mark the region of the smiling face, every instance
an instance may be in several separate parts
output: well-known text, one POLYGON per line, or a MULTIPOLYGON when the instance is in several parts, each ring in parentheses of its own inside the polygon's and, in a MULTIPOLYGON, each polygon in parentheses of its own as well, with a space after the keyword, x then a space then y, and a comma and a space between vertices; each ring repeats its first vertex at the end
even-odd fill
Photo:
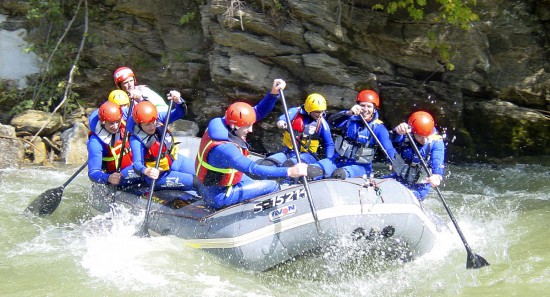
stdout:
POLYGON ((315 120, 318 120, 319 119, 323 116, 324 112, 325 111, 313 111, 308 114, 315 120))
POLYGON ((113 122, 109 121, 105 121, 103 122, 103 126, 109 133, 114 134, 118 132, 120 127, 120 121, 121 120, 113 122))
POLYGON ((375 105, 373 103, 369 102, 357 102, 357 104, 361 106, 361 114, 365 119, 366 121, 370 121, 372 118, 374 114, 375 109, 375 105))

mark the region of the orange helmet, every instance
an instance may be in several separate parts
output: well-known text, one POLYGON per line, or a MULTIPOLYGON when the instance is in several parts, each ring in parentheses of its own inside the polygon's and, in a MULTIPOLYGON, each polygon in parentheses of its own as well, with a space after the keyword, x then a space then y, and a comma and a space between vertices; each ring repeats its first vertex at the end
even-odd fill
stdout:
POLYGON ((409 117, 408 124, 412 128, 412 133, 425 137, 431 135, 435 125, 433 117, 429 113, 422 111, 415 112, 409 117))
POLYGON ((120 106, 116 104, 109 101, 107 101, 100 106, 98 114, 100 121, 117 122, 121 120, 122 118, 122 111, 120 106))
POLYGON ((373 103, 378 109, 380 102, 379 97, 377 93, 371 90, 363 90, 357 94, 356 102, 368 102, 373 103))
POLYGON ((119 84, 120 83, 124 81, 130 77, 134 77, 134 80, 137 85, 137 79, 136 81, 135 75, 131 69, 127 67, 120 67, 116 69, 113 74, 114 83, 118 86, 119 84))
POLYGON ((134 120, 137 124, 154 122, 158 117, 157 109, 156 108, 151 102, 147 101, 142 101, 136 105, 135 106, 132 113, 132 116, 134 120))
POLYGON ((237 102, 230 105, 227 109, 225 115, 225 120, 227 124, 231 124, 235 125, 239 127, 250 125, 256 122, 256 113, 254 109, 248 103, 242 102, 237 102))

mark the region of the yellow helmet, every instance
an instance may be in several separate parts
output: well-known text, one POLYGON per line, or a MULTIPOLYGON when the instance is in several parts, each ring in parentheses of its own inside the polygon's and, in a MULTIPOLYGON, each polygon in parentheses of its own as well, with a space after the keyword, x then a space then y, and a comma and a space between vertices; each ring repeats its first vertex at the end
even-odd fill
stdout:
POLYGON ((317 93, 311 93, 306 99, 304 105, 305 110, 309 113, 315 111, 325 111, 327 108, 327 106, 325 98, 321 95, 317 93))
POLYGON ((114 90, 109 93, 108 101, 109 101, 116 104, 120 106, 127 105, 129 104, 129 98, 126 92, 122 90, 114 90))

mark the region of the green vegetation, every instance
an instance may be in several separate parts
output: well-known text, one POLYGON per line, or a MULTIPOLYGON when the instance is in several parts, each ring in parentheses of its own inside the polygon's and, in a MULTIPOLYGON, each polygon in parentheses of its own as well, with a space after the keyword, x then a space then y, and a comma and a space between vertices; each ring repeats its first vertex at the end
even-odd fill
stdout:
MULTIPOLYGON (((431 0, 439 5, 439 13, 435 20, 438 21, 442 21, 466 29, 469 27, 470 22, 479 20, 479 16, 471 10, 470 5, 475 6, 478 2, 475 0, 431 0)), ((424 20, 425 11, 428 5, 428 0, 398 0, 396 1, 390 1, 385 5, 381 3, 373 5, 373 9, 378 10, 384 10, 391 15, 401 9, 406 9, 413 20, 424 20)))
POLYGON ((180 24, 184 25, 185 24, 189 23, 194 20, 196 16, 196 12, 189 12, 185 14, 180 18, 180 24))
MULTIPOLYGON (((69 73, 78 50, 74 42, 62 42, 69 32, 74 34, 83 33, 70 31, 70 22, 67 26, 67 16, 78 14, 82 1, 31 0, 29 6, 26 17, 32 26, 41 30, 29 40, 33 45, 26 50, 32 50, 39 58, 41 62, 41 70, 35 81, 26 91, 27 96, 21 99, 12 111, 13 114, 29 108, 46 111, 53 111, 63 100, 67 82, 67 73, 69 73)), ((71 91, 67 93, 67 99, 61 111, 65 113, 70 112, 79 106, 77 94, 71 91)))
MULTIPOLYGON (((390 1, 385 4, 380 3, 373 6, 373 10, 382 10, 390 14, 394 14, 400 10, 405 9, 413 20, 417 21, 424 20, 429 4, 434 4, 439 8, 433 20, 437 22, 441 22, 456 26, 465 30, 469 30, 471 22, 479 20, 479 16, 471 10, 471 6, 477 5, 477 0, 434 0, 430 1, 426 0, 399 0, 395 1, 390 1)), ((452 71, 456 67, 451 62, 452 55, 450 46, 437 39, 434 31, 427 33, 430 40, 430 46, 438 51, 441 61, 445 64, 447 69, 452 71)))
MULTIPOLYGON (((447 24, 466 30, 470 28, 471 22, 477 21, 480 17, 470 8, 477 5, 477 0, 381 0, 372 6, 373 10, 383 11, 389 14, 395 14, 400 11, 405 10, 413 21, 418 21, 425 20, 429 12, 431 22, 447 24)), ((247 9, 251 9, 257 12, 265 13, 274 19, 276 23, 281 23, 283 18, 292 16, 286 0, 226 0, 227 4, 227 9, 223 16, 225 26, 231 28, 238 24, 244 31, 243 18, 247 9)), ((444 64, 447 69, 452 71, 456 67, 452 63, 453 50, 444 40, 440 40, 438 35, 432 31, 427 33, 430 41, 430 47, 436 50, 439 56, 439 60, 444 64)), ((339 6, 338 14, 341 14, 341 7, 344 0, 338 0, 339 6)), ((188 21, 192 16, 185 15, 182 20, 188 21)), ((349 5, 354 6, 353 1, 349 1, 349 5)))

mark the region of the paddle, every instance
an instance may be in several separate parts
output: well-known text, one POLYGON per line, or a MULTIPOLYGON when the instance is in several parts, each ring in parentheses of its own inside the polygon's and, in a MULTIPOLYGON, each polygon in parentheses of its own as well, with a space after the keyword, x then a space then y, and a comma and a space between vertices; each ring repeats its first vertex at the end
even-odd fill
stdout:
MULTIPOLYGON (((301 159, 294 132, 292 128, 287 106, 286 101, 283 90, 279 90, 281 97, 284 109, 285 117, 287 124, 288 130, 290 134, 293 146, 294 153, 296 154, 297 163, 301 163, 301 159)), ((302 180, 306 193, 312 214, 316 225, 317 231, 320 235, 322 234, 320 225, 312 197, 307 179, 307 177, 303 175, 302 180)))
MULTIPOLYGON (((59 205, 61 201, 64 189, 87 165, 86 161, 63 185, 57 188, 51 189, 44 192, 31 203, 25 210, 38 215, 43 216, 52 214, 56 209, 59 205)), ((122 159, 124 155, 124 148, 126 139, 128 135, 128 131, 125 131, 124 137, 122 143, 122 149, 121 154, 118 161, 117 172, 120 172, 120 168, 122 164, 122 159)), ((129 111, 129 115, 131 114, 134 102, 133 103, 133 99, 130 104, 129 111)))
POLYGON ((299 143, 301 148, 305 149, 308 153, 314 157, 316 161, 320 161, 320 160, 319 156, 310 149, 310 147, 300 141, 299 143))
MULTIPOLYGON (((148 230, 148 223, 154 189, 156 183, 156 179, 153 179, 150 186, 148 199, 147 201, 144 221, 141 226, 139 230, 135 234, 136 236, 145 237, 150 237, 148 230)), ((167 131, 171 112, 173 104, 173 97, 170 101, 165 121, 164 125, 164 129, 161 137, 159 150, 157 151, 159 152, 157 158, 156 157, 155 169, 159 168, 160 161, 162 156, 162 152, 167 131)))
MULTIPOLYGON (((474 253, 468 244, 455 219, 450 209, 445 200, 438 187, 434 187, 446 210, 458 233, 462 241, 467 252, 467 256, 466 269, 474 268, 475 269, 490 265, 484 258, 474 253)), ((415 152, 419 158, 424 169, 429 178, 432 176, 424 159, 420 153, 418 148, 410 132, 407 132, 407 136, 415 152)))
MULTIPOLYGON (((123 136, 121 145, 121 149, 120 153, 116 170, 116 172, 120 173, 126 144, 129 133, 125 126, 124 136, 123 134, 123 136)), ((130 101, 130 105, 128 110, 127 119, 132 115, 133 108, 134 104, 134 100, 133 99, 130 101)))
POLYGON ((359 114, 360 117, 372 136, 374 138, 378 145, 385 154, 387 158, 392 164, 393 166, 393 161, 387 152, 382 145, 382 144, 374 132, 365 119, 362 114, 359 114))
POLYGON ((52 189, 47 190, 37 197, 25 210, 37 215, 42 216, 52 214, 56 209, 59 205, 61 201, 64 189, 76 176, 86 168, 88 162, 85 162, 62 186, 52 189))

